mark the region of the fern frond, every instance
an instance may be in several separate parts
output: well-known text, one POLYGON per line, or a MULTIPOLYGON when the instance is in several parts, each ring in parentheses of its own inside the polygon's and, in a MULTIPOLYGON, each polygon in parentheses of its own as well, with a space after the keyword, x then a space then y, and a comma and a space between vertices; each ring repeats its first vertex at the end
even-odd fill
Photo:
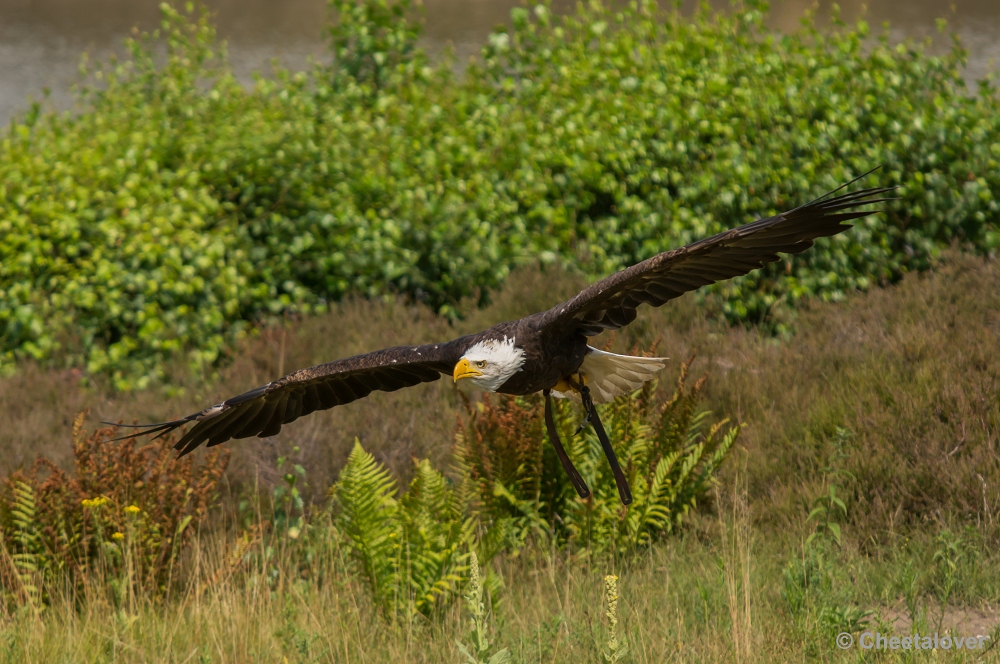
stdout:
POLYGON ((360 564, 377 602, 387 611, 397 598, 399 586, 399 563, 401 544, 401 527, 398 516, 399 507, 393 496, 397 489, 396 483, 384 466, 376 462, 373 456, 364 451, 357 438, 354 447, 332 493, 341 507, 336 521, 338 528, 347 536, 356 559, 360 564))
POLYGON ((40 578, 44 570, 45 559, 40 536, 38 532, 37 506, 34 487, 26 482, 19 480, 13 486, 13 502, 10 507, 11 519, 15 529, 14 538, 16 548, 11 557, 24 596, 32 606, 38 607, 41 600, 40 578))
POLYGON ((415 475, 405 496, 401 499, 399 515, 403 524, 405 545, 404 562, 400 572, 412 599, 412 611, 428 614, 450 597, 456 594, 465 570, 462 561, 464 552, 475 540, 475 522, 464 515, 467 510, 468 489, 458 500, 445 477, 426 460, 417 462, 415 475))

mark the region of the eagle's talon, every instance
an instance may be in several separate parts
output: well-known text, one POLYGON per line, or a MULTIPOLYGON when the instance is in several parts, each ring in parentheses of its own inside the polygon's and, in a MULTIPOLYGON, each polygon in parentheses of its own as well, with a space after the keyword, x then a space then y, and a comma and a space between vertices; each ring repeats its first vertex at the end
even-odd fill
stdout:
POLYGON ((579 383, 573 382, 573 387, 581 393, 581 397, 585 410, 585 417, 574 434, 574 436, 579 435, 592 421, 592 417, 595 411, 592 399, 590 397, 590 390, 583 381, 583 375, 579 374, 579 383))

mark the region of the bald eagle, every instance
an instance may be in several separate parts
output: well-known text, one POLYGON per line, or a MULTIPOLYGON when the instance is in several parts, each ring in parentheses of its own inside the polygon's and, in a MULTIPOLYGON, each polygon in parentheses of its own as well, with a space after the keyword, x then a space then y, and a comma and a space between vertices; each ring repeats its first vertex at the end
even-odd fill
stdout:
POLYGON ((816 238, 835 235, 851 227, 844 223, 873 213, 856 208, 893 199, 881 196, 893 188, 872 188, 836 195, 860 177, 804 205, 649 258, 589 286, 567 302, 514 321, 502 322, 484 331, 437 344, 392 347, 294 371, 271 382, 180 419, 152 424, 119 425, 141 429, 140 434, 164 435, 187 424, 193 424, 174 445, 182 457, 204 443, 210 446, 251 436, 266 437, 277 435, 282 426, 311 413, 356 401, 377 390, 393 391, 450 375, 454 381, 466 380, 484 390, 515 395, 544 394, 546 430, 561 462, 581 498, 591 493, 564 449, 553 422, 551 396, 580 400, 585 412, 584 424, 592 424, 613 470, 622 504, 633 501, 629 487, 594 405, 639 388, 665 366, 665 358, 623 356, 588 346, 588 337, 632 323, 641 304, 657 306, 704 285, 745 274, 779 258, 778 253, 797 254, 812 246, 816 238))

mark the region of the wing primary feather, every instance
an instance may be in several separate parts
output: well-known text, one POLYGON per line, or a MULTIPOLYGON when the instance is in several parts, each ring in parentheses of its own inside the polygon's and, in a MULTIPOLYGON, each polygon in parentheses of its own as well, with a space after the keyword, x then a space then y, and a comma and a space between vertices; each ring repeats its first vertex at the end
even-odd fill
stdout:
POLYGON ((216 433, 232 423, 252 404, 246 402, 226 410, 211 418, 200 421, 181 438, 174 447, 180 452, 179 456, 184 456, 191 452, 216 433))
POLYGON ((654 296, 658 302, 665 302, 681 294, 660 283, 650 283, 645 286, 645 290, 654 296))
POLYGON ((199 422, 184 434, 174 446, 174 449, 179 452, 179 456, 183 456, 190 452, 194 448, 188 449, 191 441, 196 439, 201 433, 203 429, 202 423, 199 422))
POLYGON ((241 422, 236 421, 229 423, 218 431, 212 434, 205 442, 206 447, 213 447, 232 439, 234 432, 238 431, 242 424, 241 422))
POLYGON ((406 382, 402 377, 396 374, 396 372, 388 370, 382 370, 378 375, 381 385, 380 390, 389 392, 394 391, 410 385, 410 383, 406 382))
MULTIPOLYGON (((428 380, 429 376, 426 372, 422 373, 418 371, 405 368, 394 368, 393 374, 397 376, 402 380, 406 380, 409 386, 415 385, 428 380)), ((434 375, 440 375, 435 370, 434 375)))
POLYGON ((373 390, 363 383, 358 376, 350 375, 343 380, 345 385, 349 386, 352 391, 356 394, 359 399, 367 396, 373 390))
POLYGON ((324 381, 318 381, 315 386, 318 397, 319 397, 322 409, 326 409, 331 408, 339 404, 339 399, 336 393, 330 385, 324 381))
POLYGON ((325 409, 357 400, 376 390, 390 391, 438 379, 442 373, 448 373, 466 347, 468 336, 442 343, 387 348, 298 370, 260 387, 255 388, 192 415, 173 421, 143 424, 129 424, 105 423, 132 430, 129 434, 111 440, 122 440, 141 435, 155 435, 155 440, 181 427, 190 425, 174 446, 180 456, 190 453, 201 444, 216 445, 231 439, 251 436, 268 437, 278 433, 283 425, 320 409, 325 409))
POLYGON ((254 420, 259 412, 263 409, 266 404, 265 400, 258 397, 257 400, 247 402, 246 407, 243 411, 231 417, 221 429, 213 430, 211 436, 206 444, 209 448, 233 438, 246 428, 248 422, 254 420))
POLYGON ((849 181, 842 184, 836 188, 817 198, 799 207, 792 210, 793 211, 818 203, 833 196, 838 192, 861 180, 877 170, 881 169, 883 165, 879 164, 873 168, 849 181))
POLYGON ((899 199, 896 197, 889 197, 861 200, 854 198, 849 199, 845 195, 844 197, 833 199, 818 206, 823 211, 827 213, 835 211, 859 206, 860 205, 867 205, 893 201, 899 199))
MULTIPOLYGON (((136 428, 159 427, 167 425, 176 424, 181 425, 191 420, 187 418, 183 418, 177 420, 165 422, 138 424, 130 424, 100 420, 99 423, 120 428, 136 428)), ((147 433, 152 433, 152 431, 148 431, 147 433)), ((143 435, 142 433, 137 435, 143 435)))
POLYGON ((263 438, 273 436, 280 432, 287 404, 288 394, 282 394, 276 401, 275 409, 271 417, 266 425, 256 436, 263 438))
POLYGON ((247 409, 239 415, 239 421, 234 423, 237 427, 233 429, 233 437, 245 428, 249 423, 253 421, 256 417, 265 407, 267 403, 265 398, 258 397, 257 400, 248 403, 247 409))
POLYGON ((302 404, 300 392, 297 390, 289 394, 282 423, 285 424, 292 422, 300 416, 302 412, 302 404))
POLYGON ((265 395, 273 383, 269 383, 231 398, 223 402, 222 405, 227 406, 234 406, 259 397, 265 395))
POLYGON ((147 427, 153 427, 141 432, 135 432, 106 440, 105 442, 115 442, 149 434, 159 433, 153 440, 154 440, 186 424, 190 420, 182 419, 158 424, 140 425, 128 425, 105 422, 101 422, 117 427, 124 427, 133 428, 138 426, 147 427))
MULTIPOLYGON (((150 439, 150 443, 151 443, 171 433, 181 425, 176 426, 161 430, 157 435, 150 439)), ((152 432, 145 432, 139 435, 144 435, 152 432)))
POLYGON ((660 298, 650 291, 649 287, 647 286, 641 291, 637 291, 632 294, 632 298, 636 300, 641 304, 647 304, 654 305, 659 303, 660 298))
POLYGON ((260 410, 253 416, 247 422, 239 431, 234 434, 234 438, 240 439, 256 435, 261 431, 274 413, 277 406, 277 400, 266 401, 265 399, 260 410))
POLYGON ((331 386, 341 399, 341 404, 349 403, 362 397, 357 394, 354 391, 344 378, 340 378, 332 383, 331 386))
POLYGON ((305 384, 303 388, 300 399, 302 407, 300 416, 308 415, 318 409, 321 404, 315 384, 305 384))
POLYGON ((372 391, 378 390, 381 386, 381 382, 375 372, 360 372, 350 377, 355 381, 360 383, 372 391))

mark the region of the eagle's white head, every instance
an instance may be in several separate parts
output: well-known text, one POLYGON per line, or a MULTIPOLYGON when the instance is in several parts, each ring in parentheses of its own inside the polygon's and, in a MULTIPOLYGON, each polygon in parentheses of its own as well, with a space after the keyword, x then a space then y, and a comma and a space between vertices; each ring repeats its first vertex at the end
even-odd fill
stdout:
POLYGON ((520 370, 525 361, 525 351, 515 345, 515 339, 504 336, 503 340, 488 339, 477 343, 470 347, 455 366, 453 376, 455 381, 468 378, 475 385, 488 391, 494 392, 512 376, 520 370))

